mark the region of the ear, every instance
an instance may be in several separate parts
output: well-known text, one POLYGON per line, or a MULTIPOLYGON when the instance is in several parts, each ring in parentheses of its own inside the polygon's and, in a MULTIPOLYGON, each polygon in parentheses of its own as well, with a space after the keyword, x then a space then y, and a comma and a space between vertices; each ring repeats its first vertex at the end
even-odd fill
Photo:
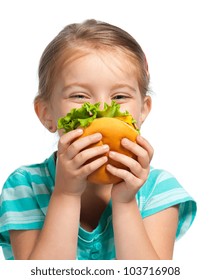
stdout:
POLYGON ((143 123, 147 117, 151 110, 152 102, 152 100, 150 96, 145 96, 143 102, 141 112, 140 118, 141 120, 141 124, 143 124, 143 123))
POLYGON ((57 128, 53 120, 50 109, 49 110, 49 105, 45 104, 47 103, 42 101, 38 101, 34 103, 34 109, 39 119, 44 126, 45 127, 51 132, 53 133, 57 131, 57 128))

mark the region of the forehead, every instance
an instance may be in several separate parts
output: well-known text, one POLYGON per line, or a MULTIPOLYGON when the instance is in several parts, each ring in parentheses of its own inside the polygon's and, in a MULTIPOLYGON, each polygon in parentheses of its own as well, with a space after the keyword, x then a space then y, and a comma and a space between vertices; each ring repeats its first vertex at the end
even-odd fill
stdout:
POLYGON ((138 76, 138 72, 140 71, 138 66, 137 59, 134 58, 134 55, 130 54, 127 50, 119 48, 103 47, 105 48, 93 48, 82 47, 73 49, 69 50, 66 50, 64 54, 62 55, 60 59, 59 68, 60 72, 66 68, 66 66, 76 61, 80 58, 85 57, 89 55, 94 55, 98 57, 106 65, 110 68, 115 68, 121 71, 127 72, 129 74, 135 74, 135 76, 138 76))

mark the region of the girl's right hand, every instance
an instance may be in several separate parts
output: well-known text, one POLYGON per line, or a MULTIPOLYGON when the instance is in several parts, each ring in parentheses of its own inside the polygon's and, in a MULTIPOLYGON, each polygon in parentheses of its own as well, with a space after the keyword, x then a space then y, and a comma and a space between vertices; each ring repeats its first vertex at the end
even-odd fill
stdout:
POLYGON ((107 156, 103 156, 109 149, 108 145, 99 146, 90 148, 86 148, 91 145, 98 142, 102 139, 102 135, 98 133, 81 138, 77 139, 83 134, 83 129, 76 129, 65 134, 61 136, 59 141, 58 148, 57 157, 56 172, 55 191, 66 194, 70 195, 79 196, 83 193, 87 185, 87 176, 104 164, 105 164, 108 159, 107 156), (89 160, 95 157, 102 155, 102 156, 88 163, 85 163, 89 160))

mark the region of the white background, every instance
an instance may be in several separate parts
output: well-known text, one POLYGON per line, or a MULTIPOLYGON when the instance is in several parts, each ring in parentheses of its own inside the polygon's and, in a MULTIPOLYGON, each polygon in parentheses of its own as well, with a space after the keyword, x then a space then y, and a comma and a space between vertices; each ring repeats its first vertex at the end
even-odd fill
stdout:
POLYGON ((153 108, 151 113, 142 128, 142 135, 149 140, 156 151, 151 165, 166 169, 175 175, 186 189, 196 200, 198 204, 198 213, 193 225, 183 238, 176 243, 174 259, 183 263, 190 263, 197 260, 206 263, 206 256, 211 250, 210 238, 211 234, 210 199, 211 188, 209 170, 211 151, 210 121, 211 117, 210 109, 211 83, 210 75, 211 61, 211 45, 210 34, 211 22, 209 1, 202 0, 196 1, 141 0, 127 1, 122 0, 86 1, 54 0, 14 1, 0 1, 0 120, 1 128, 0 189, 8 176, 13 170, 23 164, 42 162, 56 147, 57 137, 51 134, 42 127, 33 110, 33 99, 37 91, 37 71, 39 59, 44 48, 65 25, 91 18, 102 20, 119 26, 127 31, 137 39, 145 52, 148 60, 151 77, 151 88, 153 92, 153 108))

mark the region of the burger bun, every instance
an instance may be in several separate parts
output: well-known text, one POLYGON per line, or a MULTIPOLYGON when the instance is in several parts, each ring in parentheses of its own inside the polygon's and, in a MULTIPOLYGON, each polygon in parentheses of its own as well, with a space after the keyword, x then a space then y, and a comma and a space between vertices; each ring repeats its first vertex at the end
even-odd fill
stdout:
MULTIPOLYGON (((84 128, 84 133, 80 138, 96 133, 102 133, 102 139, 98 142, 94 144, 89 146, 88 148, 102 145, 106 144, 110 147, 110 151, 115 151, 123 154, 134 159, 138 159, 133 153, 126 149, 121 145, 121 139, 126 138, 134 142, 135 142, 138 135, 138 131, 132 126, 121 120, 117 118, 101 117, 103 118, 98 118, 93 121, 88 127, 84 128)), ((114 175, 107 171, 106 166, 108 163, 118 168, 129 170, 126 166, 116 161, 115 161, 108 157, 108 161, 103 165, 95 171, 88 176, 88 182, 96 184, 114 184, 118 183, 122 181, 122 179, 114 175)), ((102 157, 102 155, 95 157, 90 160, 86 163, 93 161, 97 158, 102 157)), ((104 154, 108 156, 108 153, 104 154)))

